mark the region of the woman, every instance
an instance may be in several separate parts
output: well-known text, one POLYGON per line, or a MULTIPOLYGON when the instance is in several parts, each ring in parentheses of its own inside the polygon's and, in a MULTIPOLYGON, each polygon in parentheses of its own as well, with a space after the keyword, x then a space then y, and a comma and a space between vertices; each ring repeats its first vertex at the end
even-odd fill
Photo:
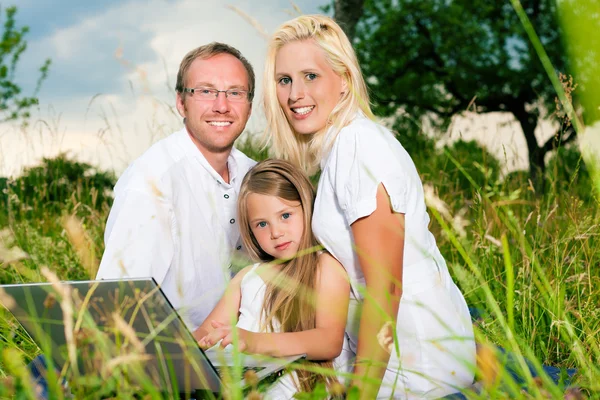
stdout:
POLYGON ((316 237, 346 269, 351 281, 351 297, 347 330, 352 350, 356 352, 355 377, 352 383, 360 388, 362 398, 435 398, 458 391, 472 383, 475 358, 473 331, 465 300, 449 275, 447 267, 428 228, 429 221, 424 200, 422 184, 411 158, 389 130, 374 122, 365 84, 355 54, 347 37, 332 19, 322 16, 301 16, 282 25, 270 40, 264 80, 264 101, 268 130, 276 156, 284 158, 313 174, 320 166, 321 172, 312 224, 316 237), (391 346, 381 346, 376 338, 387 331, 395 340, 391 346))

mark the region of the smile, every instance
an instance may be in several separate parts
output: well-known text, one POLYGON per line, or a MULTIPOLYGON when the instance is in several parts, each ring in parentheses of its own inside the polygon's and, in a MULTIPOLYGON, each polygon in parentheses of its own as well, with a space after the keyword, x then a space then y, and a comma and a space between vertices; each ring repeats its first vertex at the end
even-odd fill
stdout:
POLYGON ((288 248, 290 246, 291 242, 287 242, 280 244, 274 247, 278 250, 284 250, 288 248))
POLYGON ((302 115, 308 114, 309 112, 313 110, 315 106, 306 106, 308 107, 292 108, 291 109, 292 111, 297 114, 302 115))
POLYGON ((209 121, 208 124, 212 126, 221 127, 223 127, 228 126, 232 124, 232 122, 228 121, 209 121))

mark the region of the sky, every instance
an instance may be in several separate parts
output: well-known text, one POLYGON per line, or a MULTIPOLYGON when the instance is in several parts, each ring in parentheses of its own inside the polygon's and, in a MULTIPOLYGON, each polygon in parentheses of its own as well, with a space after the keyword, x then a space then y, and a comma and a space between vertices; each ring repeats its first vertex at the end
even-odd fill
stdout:
MULTIPOLYGON (((26 37, 28 48, 21 58, 15 78, 26 96, 32 94, 39 75, 39 69, 48 57, 52 60, 49 74, 38 95, 39 103, 27 127, 13 124, 0 124, 0 176, 17 176, 27 166, 38 163, 41 157, 51 157, 63 152, 103 169, 111 169, 120 174, 128 164, 155 142, 182 127, 181 119, 175 109, 175 80, 180 61, 189 50, 212 41, 221 41, 237 47, 253 64, 257 77, 257 92, 253 112, 244 135, 260 135, 264 126, 264 115, 261 109, 261 85, 266 46, 264 35, 273 32, 281 23, 302 13, 316 13, 331 0, 304 0, 293 3, 288 0, 105 0, 96 2, 68 0, 14 0, 18 7, 16 16, 17 26, 28 26, 30 30, 26 37), (240 14, 252 17, 251 22, 240 14)), ((482 143, 503 162, 504 172, 527 168, 526 144, 519 126, 509 114, 464 115, 456 118, 449 133, 440 143, 461 138, 466 140, 475 139, 482 143)), ((539 144, 554 134, 556 128, 544 121, 536 132, 539 144)))
MULTIPOLYGON (((40 68, 46 58, 52 58, 50 72, 39 93, 39 104, 27 128, 12 124, 0 124, 0 176, 11 176, 20 173, 23 167, 37 162, 41 156, 52 156, 61 151, 68 151, 79 159, 120 172, 152 143, 181 127, 181 119, 174 108, 175 100, 174 84, 180 61, 189 50, 212 41, 225 42, 239 49, 254 66, 257 76, 257 99, 261 99, 260 84, 266 49, 266 40, 259 30, 271 33, 282 23, 301 13, 318 13, 327 0, 306 0, 295 3, 285 0, 250 1, 246 0, 110 0, 94 2, 67 0, 17 0, 16 26, 29 26, 28 46, 19 63, 15 79, 27 96, 34 91, 40 68), (254 19, 254 25, 241 15, 240 11, 254 19)), ((253 116, 247 126, 247 132, 259 132, 263 125, 262 114, 256 101, 253 116)))

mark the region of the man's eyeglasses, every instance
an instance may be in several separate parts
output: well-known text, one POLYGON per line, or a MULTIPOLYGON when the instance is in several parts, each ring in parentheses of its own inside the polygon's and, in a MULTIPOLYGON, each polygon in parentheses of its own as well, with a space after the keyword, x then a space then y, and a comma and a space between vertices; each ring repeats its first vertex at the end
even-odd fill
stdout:
POLYGON ((248 91, 239 89, 219 90, 213 88, 203 87, 196 88, 183 88, 183 93, 190 93, 192 98, 196 100, 205 100, 214 101, 218 97, 219 93, 225 93, 226 98, 230 101, 235 102, 240 102, 245 101, 248 97, 248 91))

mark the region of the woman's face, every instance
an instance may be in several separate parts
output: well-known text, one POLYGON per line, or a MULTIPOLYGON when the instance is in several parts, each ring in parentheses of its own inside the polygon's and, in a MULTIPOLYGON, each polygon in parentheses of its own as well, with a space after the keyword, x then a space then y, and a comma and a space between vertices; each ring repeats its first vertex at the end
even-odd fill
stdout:
POLYGON ((293 129, 299 134, 312 134, 321 130, 326 126, 330 114, 338 102, 345 87, 342 78, 334 72, 327 62, 324 51, 311 40, 291 42, 285 45, 279 50, 275 62, 275 76, 278 101, 293 129))

